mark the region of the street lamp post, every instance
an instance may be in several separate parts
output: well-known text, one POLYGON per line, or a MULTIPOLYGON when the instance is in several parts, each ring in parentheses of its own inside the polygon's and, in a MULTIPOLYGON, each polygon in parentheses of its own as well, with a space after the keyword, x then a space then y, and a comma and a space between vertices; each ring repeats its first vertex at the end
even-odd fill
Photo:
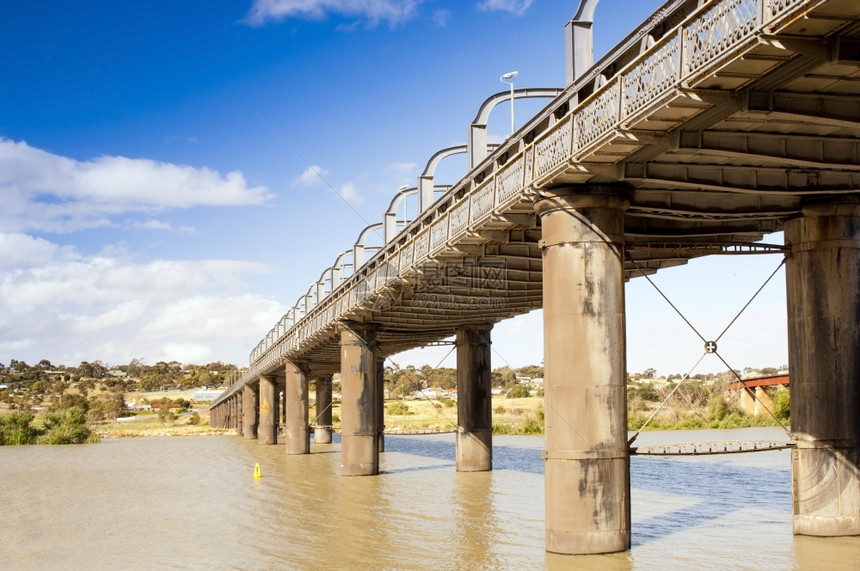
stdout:
POLYGON ((511 116, 511 134, 513 134, 515 130, 514 96, 514 85, 513 81, 505 81, 512 79, 518 75, 518 71, 514 71, 503 74, 500 78, 501 83, 510 84, 510 94, 511 116))

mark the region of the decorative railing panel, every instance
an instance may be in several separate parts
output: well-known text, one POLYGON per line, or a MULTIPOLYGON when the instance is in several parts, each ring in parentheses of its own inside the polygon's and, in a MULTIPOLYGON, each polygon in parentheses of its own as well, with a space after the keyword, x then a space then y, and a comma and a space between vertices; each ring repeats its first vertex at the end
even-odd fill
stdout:
POLYGON ((655 53, 624 75, 624 117, 632 115, 654 101, 674 87, 680 75, 681 38, 676 34, 662 43, 655 53))
POLYGON ((419 264, 428 256, 430 248, 430 235, 429 228, 426 228, 416 237, 414 260, 413 264, 417 266, 419 264))
POLYGON ((606 89, 592 98, 588 102, 576 115, 576 141, 577 149, 581 150, 612 130, 618 124, 620 113, 620 90, 621 82, 619 78, 615 78, 607 84, 606 89))
POLYGON ((806 0, 767 0, 766 4, 765 17, 766 23, 767 23, 804 3, 806 0))
POLYGON ((568 160, 572 153, 573 131, 573 121, 568 118, 558 122, 548 131, 534 142, 534 155, 533 168, 534 178, 540 178, 568 160))
POLYGON ((448 229, 447 227, 448 217, 447 213, 436 219, 430 229, 432 238, 431 241, 431 251, 434 251, 440 248, 446 243, 448 236, 448 229))
POLYGON ((400 274, 403 274, 411 268, 413 264, 413 260, 415 245, 415 241, 414 239, 407 242, 401 252, 400 265, 399 270, 400 274))
POLYGON ((488 181, 484 181, 477 189, 472 192, 471 207, 471 220, 473 224, 480 221, 491 213, 494 207, 494 191, 495 187, 492 180, 488 181))
POLYGON ((386 282, 387 283, 399 277, 400 273, 400 261, 401 253, 397 252, 390 258, 387 264, 388 266, 388 273, 387 277, 386 282))
POLYGON ((523 179, 524 167, 524 161, 521 155, 507 162, 498 172, 496 176, 497 184, 496 193, 499 203, 505 202, 512 196, 519 193, 523 187, 524 183, 523 179))
POLYGON ((684 32, 685 50, 685 76, 704 67, 713 60, 751 36, 759 24, 758 19, 760 5, 758 0, 727 0, 718 4, 690 24, 684 32))
POLYGON ((452 237, 466 230, 469 223, 469 214, 470 202, 469 197, 462 200, 450 211, 449 220, 450 225, 449 234, 452 237))
POLYGON ((530 182, 534 180, 534 154, 535 150, 534 145, 529 145, 523 153, 524 169, 523 177, 524 179, 523 188, 525 189, 530 182))

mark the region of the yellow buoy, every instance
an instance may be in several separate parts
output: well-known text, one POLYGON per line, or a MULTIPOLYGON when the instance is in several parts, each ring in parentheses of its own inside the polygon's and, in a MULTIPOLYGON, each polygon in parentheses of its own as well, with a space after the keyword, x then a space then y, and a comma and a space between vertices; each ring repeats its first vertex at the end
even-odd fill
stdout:
POLYGON ((258 479, 262 477, 261 476, 260 464, 256 462, 253 475, 254 479, 258 479))

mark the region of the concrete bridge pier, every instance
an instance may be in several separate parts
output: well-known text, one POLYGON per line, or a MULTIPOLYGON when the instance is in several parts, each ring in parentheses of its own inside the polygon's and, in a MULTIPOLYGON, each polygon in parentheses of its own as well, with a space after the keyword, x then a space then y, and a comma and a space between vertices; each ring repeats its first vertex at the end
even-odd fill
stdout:
POLYGON ((491 325, 483 327, 465 327, 456 330, 457 363, 458 415, 458 423, 456 443, 456 470, 464 472, 487 471, 492 469, 492 430, 491 325))
POLYGON ((238 407, 238 399, 232 398, 229 402, 228 410, 227 414, 226 425, 229 428, 238 430, 239 426, 237 421, 238 413, 237 409, 238 407))
POLYGON ((276 408, 276 394, 274 381, 272 377, 260 375, 259 380, 259 404, 258 439, 261 444, 270 445, 277 443, 276 408))
POLYGON ((358 476, 377 475, 379 471, 379 447, 378 384, 376 370, 378 360, 376 353, 376 332, 373 327, 361 324, 351 324, 341 335, 342 443, 341 447, 342 459, 342 476, 358 476))
POLYGON ((316 378, 315 384, 316 406, 316 416, 314 438, 315 444, 330 444, 332 440, 332 375, 321 375, 316 378))
POLYGON ((841 202, 806 206, 801 217, 785 224, 785 240, 791 251, 786 264, 791 410, 791 427, 796 447, 792 452, 794 533, 803 535, 828 536, 860 535, 860 386, 860 202, 855 198, 841 202))
POLYGON ((284 392, 285 408, 285 453, 292 455, 310 453, 309 407, 308 402, 308 381, 304 370, 294 363, 288 361, 285 366, 285 388, 284 392))
POLYGON ((242 390, 241 402, 242 418, 242 432, 245 439, 257 439, 257 394, 253 387, 249 385, 245 385, 242 390))
POLYGON ((547 191, 535 207, 542 224, 545 394, 545 457, 546 551, 567 554, 592 554, 624 551, 630 548, 630 507, 629 462, 626 423, 626 375, 624 289, 624 212, 629 203, 613 188, 579 187, 547 191))
POLYGON ((210 426, 218 428, 224 428, 224 417, 223 412, 224 406, 219 406, 210 410, 210 426))
POLYGON ((377 355, 376 368, 376 405, 378 444, 378 452, 381 453, 385 451, 384 420, 385 411, 384 406, 385 391, 384 386, 384 358, 377 355))
POLYGON ((739 408, 749 415, 755 416, 768 414, 767 410, 773 411, 773 404, 770 396, 762 386, 755 387, 744 387, 739 390, 739 408))

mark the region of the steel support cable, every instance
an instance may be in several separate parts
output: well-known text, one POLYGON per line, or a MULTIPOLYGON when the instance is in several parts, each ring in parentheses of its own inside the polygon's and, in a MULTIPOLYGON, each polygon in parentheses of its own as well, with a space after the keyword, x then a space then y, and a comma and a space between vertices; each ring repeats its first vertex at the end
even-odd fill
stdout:
MULTIPOLYGON (((322 174, 317 167, 313 165, 302 155, 298 151, 293 145, 291 145, 283 135, 256 110, 254 112, 279 139, 284 143, 307 165, 309 169, 313 171, 319 179, 323 181, 363 222, 368 226, 373 225, 366 220, 356 208, 351 205, 343 195, 334 188, 322 174)), ((384 237, 378 228, 373 231, 382 238, 384 243, 384 237)))
MULTIPOLYGON (((312 420, 311 426, 318 426, 317 423, 318 420, 322 414, 332 407, 334 401, 330 401, 328 405, 321 411, 316 411, 316 416, 313 421, 312 420)), ((319 425, 319 427, 324 428, 327 426, 323 426, 319 425)))
POLYGON ((657 292, 669 305, 702 341, 702 342, 707 344, 708 342, 702 335, 683 314, 669 299, 662 291, 638 265, 628 254, 628 259, 630 259, 640 272, 642 275, 657 292))
MULTIPOLYGON (((583 440, 590 451, 594 448, 582 434, 581 434, 569 423, 565 417, 554 408, 551 404, 546 401, 546 397, 544 395, 543 401, 544 405, 550 409, 557 417, 561 419, 563 423, 567 425, 579 438, 583 440)), ((500 357, 511 370, 515 370, 494 347, 493 352, 500 357)))
MULTIPOLYGON (((422 392, 420 384, 408 371, 403 369, 389 356, 385 358, 394 366, 397 371, 406 376, 413 386, 417 388, 422 397, 432 404, 432 400, 422 392)), ((454 350, 456 346, 452 346, 451 348, 439 362, 430 372, 430 377, 435 372, 454 350)), ((453 421, 438 408, 434 407, 437 415, 441 416, 454 427, 457 427, 457 422, 453 421)))
POLYGON ((718 342, 722 337, 754 300, 770 281, 773 278, 786 262, 786 258, 784 256, 780 263, 768 277, 760 287, 740 310, 714 341, 714 343, 718 342))
MULTIPOLYGON (((788 436, 794 438, 788 427, 784 425, 770 408, 756 395, 756 391, 752 390, 752 397, 762 406, 779 425, 785 431, 788 436)), ((714 353, 717 357, 729 370, 738 381, 744 385, 745 389, 750 390, 745 380, 741 378, 738 374, 722 357, 719 353, 715 352, 714 353)))
POLYGON ((670 392, 657 408, 627 442, 629 447, 636 439, 639 435, 668 401, 679 387, 683 384, 683 382, 689 379, 692 373, 704 359, 708 353, 706 350, 702 355, 678 383, 670 392))
MULTIPOLYGON (((717 351, 717 343, 728 330, 744 312, 785 263, 786 259, 784 255, 779 264, 719 335, 714 341, 707 341, 641 268, 633 258, 626 252, 628 260, 633 264, 659 294, 697 335, 705 343, 706 351, 690 372, 710 353, 715 354, 720 361, 726 366, 733 376, 747 388, 747 384, 723 358, 717 351)), ((689 372, 670 393, 664 401, 645 423, 631 438, 627 443, 631 445, 638 435, 653 418, 684 380, 688 378, 689 372)), ((753 398, 764 407, 775 421, 791 436, 790 431, 761 400, 753 390, 753 398)))

